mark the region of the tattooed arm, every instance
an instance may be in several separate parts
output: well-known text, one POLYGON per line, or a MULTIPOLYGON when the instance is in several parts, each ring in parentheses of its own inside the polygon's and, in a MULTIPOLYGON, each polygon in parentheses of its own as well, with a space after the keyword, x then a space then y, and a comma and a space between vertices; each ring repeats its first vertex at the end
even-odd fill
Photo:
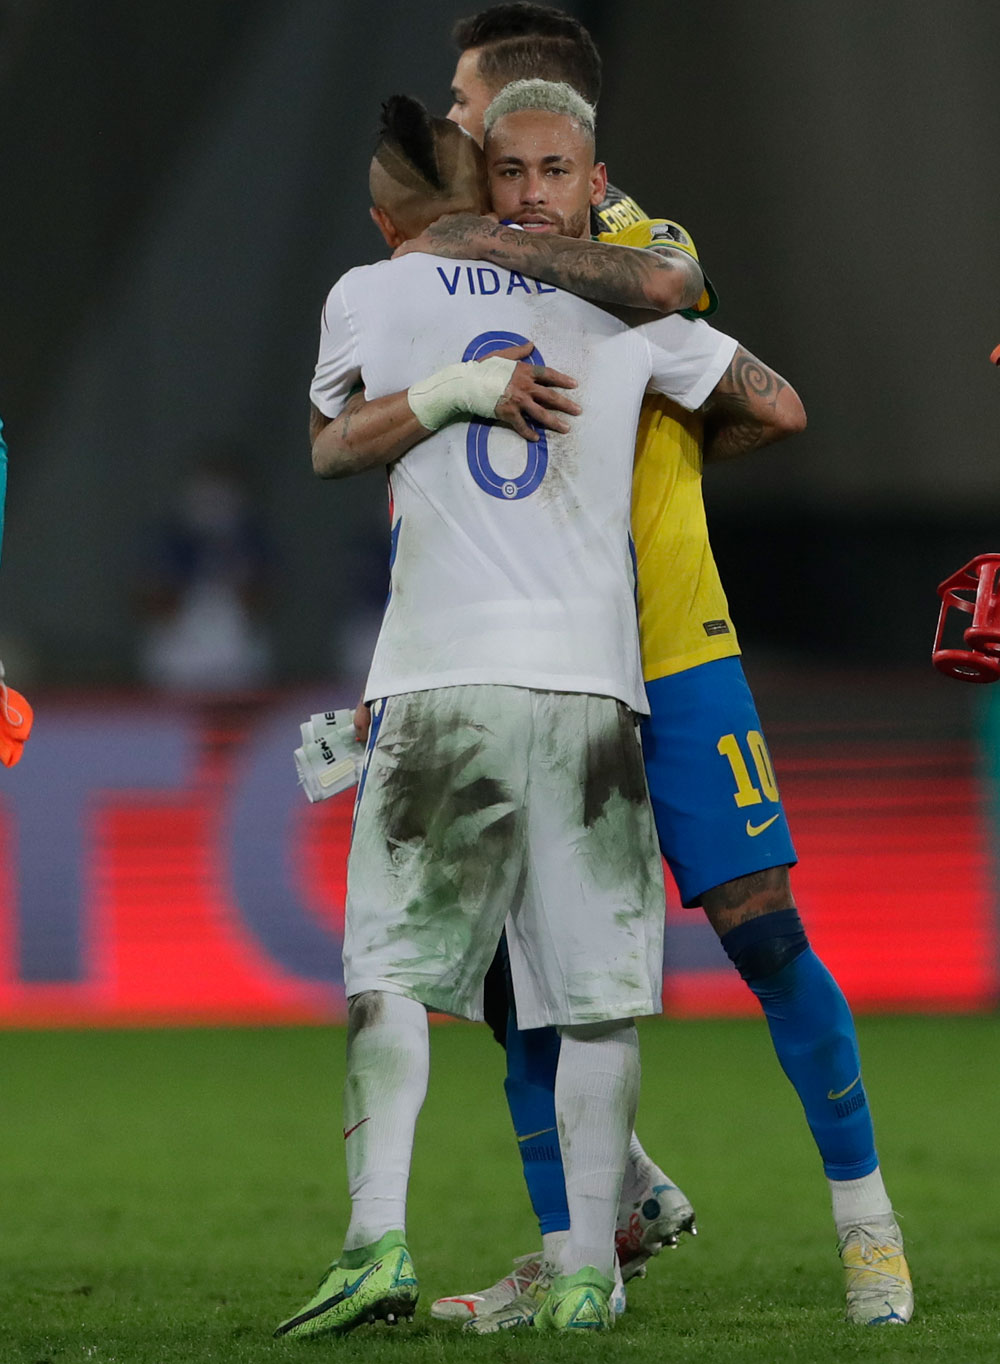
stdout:
MULTIPOLYGON (((310 419, 313 471, 322 478, 339 478, 393 462, 432 433, 414 414, 407 389, 369 401, 361 391, 353 393, 338 416, 332 420, 313 405, 310 419)), ((497 356, 515 361, 508 383, 493 410, 493 417, 530 442, 538 441, 540 427, 565 434, 570 428, 565 416, 577 416, 582 409, 563 391, 577 387, 574 378, 548 367, 526 363, 534 345, 530 341, 494 352, 497 356)))
POLYGON ((699 263, 685 251, 669 247, 640 249, 549 234, 535 235, 499 224, 492 219, 468 214, 447 215, 428 227, 423 234, 399 247, 396 256, 416 251, 449 258, 487 260, 493 264, 532 277, 598 303, 668 313, 695 306, 703 291, 704 279, 699 263))
POLYGON ((702 409, 704 416, 704 457, 707 462, 733 458, 803 430, 806 424, 805 410, 793 387, 742 347, 738 347, 728 368, 702 409))
POLYGON ((394 461, 429 434, 410 409, 406 390, 368 402, 360 391, 353 394, 337 417, 332 420, 312 405, 310 420, 313 471, 321 478, 341 478, 394 461))

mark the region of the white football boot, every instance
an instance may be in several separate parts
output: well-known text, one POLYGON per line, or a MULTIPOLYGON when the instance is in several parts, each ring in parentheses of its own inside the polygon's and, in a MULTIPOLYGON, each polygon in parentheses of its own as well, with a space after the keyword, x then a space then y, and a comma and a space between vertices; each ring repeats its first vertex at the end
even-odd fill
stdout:
POLYGON ((901 1231, 892 1216, 873 1218, 868 1222, 851 1227, 838 1243, 838 1252, 844 1265, 846 1285, 846 1321, 860 1325, 895 1325, 908 1323, 913 1313, 914 1297, 910 1273, 904 1252, 901 1231))
POLYGON ((488 1311, 478 1310, 475 1316, 464 1324, 462 1329, 464 1333, 481 1334, 490 1334, 534 1325, 535 1317, 545 1300, 554 1276, 552 1265, 542 1261, 535 1277, 518 1296, 504 1305, 488 1311))
POLYGON ((681 1234, 697 1235, 694 1209, 685 1194, 661 1170, 653 1166, 650 1181, 635 1200, 619 1205, 615 1242, 622 1278, 625 1283, 635 1276, 645 1276, 647 1261, 665 1248, 676 1248, 681 1234))
MULTIPOLYGON (((431 1306, 431 1315, 440 1320, 463 1322, 463 1329, 478 1334, 487 1334, 533 1324, 535 1315, 546 1295, 553 1276, 552 1267, 545 1263, 541 1255, 536 1253, 515 1259, 511 1273, 492 1287, 480 1292, 439 1299, 431 1306)), ((612 1312, 616 1318, 625 1311, 626 1297, 619 1266, 615 1261, 615 1287, 611 1297, 612 1312)))
POLYGON ((436 1300, 431 1307, 431 1316, 439 1320, 466 1322, 480 1316, 485 1316, 508 1307, 514 1300, 520 1297, 539 1276, 543 1264, 541 1251, 515 1258, 511 1272, 492 1286, 482 1290, 436 1300))

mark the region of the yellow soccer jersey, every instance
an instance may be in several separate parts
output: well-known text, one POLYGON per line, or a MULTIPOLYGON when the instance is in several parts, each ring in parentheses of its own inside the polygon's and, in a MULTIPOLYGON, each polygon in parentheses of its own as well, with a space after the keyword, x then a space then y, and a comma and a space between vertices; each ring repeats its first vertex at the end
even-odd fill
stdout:
POLYGON ((606 232, 613 233, 619 232, 634 225, 647 221, 647 215, 631 196, 609 183, 607 187, 605 198, 600 205, 591 209, 591 226, 594 233, 606 232))
MULTIPOLYGON (((699 415, 687 412, 666 398, 650 394, 644 401, 638 431, 633 481, 632 526, 637 558, 640 636, 645 680, 651 681, 718 658, 740 654, 739 645, 710 545, 702 493, 702 423, 699 415)), ((618 232, 602 233, 599 240, 642 248, 661 243, 685 250, 698 259, 693 242, 683 229, 667 220, 647 220, 618 232)))
MULTIPOLYGON (((597 239, 637 247, 656 245, 674 246, 687 251, 698 260, 697 252, 688 233, 678 223, 664 219, 649 219, 634 199, 609 183, 605 198, 600 205, 591 209, 591 231, 597 239)), ((715 312, 718 306, 718 297, 706 272, 704 292, 693 309, 682 311, 685 316, 707 316, 715 312)))

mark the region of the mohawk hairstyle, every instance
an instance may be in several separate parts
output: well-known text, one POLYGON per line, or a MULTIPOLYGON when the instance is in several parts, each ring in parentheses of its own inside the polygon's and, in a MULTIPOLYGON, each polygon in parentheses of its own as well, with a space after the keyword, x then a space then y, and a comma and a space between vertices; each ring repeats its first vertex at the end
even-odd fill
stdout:
POLYGON ((441 192, 445 187, 438 161, 437 151, 428 112, 420 102, 408 95, 392 95, 382 106, 382 113, 377 142, 381 150, 387 143, 400 153, 434 190, 441 192))
POLYGON ((375 207, 388 215, 395 228, 413 237, 444 212, 487 212, 489 199, 484 157, 476 142, 456 124, 444 118, 432 117, 419 101, 404 95, 394 95, 383 104, 378 138, 369 170, 369 190, 375 207))

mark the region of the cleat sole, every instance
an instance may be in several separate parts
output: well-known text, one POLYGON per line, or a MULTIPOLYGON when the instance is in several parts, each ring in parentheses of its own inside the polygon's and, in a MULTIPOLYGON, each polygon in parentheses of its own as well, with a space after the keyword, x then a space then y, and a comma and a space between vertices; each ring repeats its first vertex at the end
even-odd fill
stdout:
POLYGON ((375 1324, 381 1321, 394 1327, 402 1318, 412 1322, 416 1303, 410 1297, 392 1295, 371 1304, 351 1320, 334 1324, 325 1324, 322 1315, 312 1319, 310 1331, 303 1331, 293 1326, 282 1331, 275 1332, 275 1336, 287 1334, 312 1337, 323 1335, 332 1336, 344 1336, 361 1326, 375 1324))

